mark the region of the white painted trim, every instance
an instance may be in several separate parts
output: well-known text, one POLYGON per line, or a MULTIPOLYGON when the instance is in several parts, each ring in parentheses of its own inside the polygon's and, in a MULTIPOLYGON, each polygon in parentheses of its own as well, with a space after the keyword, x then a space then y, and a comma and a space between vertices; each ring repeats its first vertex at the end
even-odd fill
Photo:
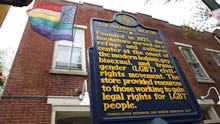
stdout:
POLYGON ((218 120, 204 120, 204 124, 219 124, 220 123, 220 119, 218 120))
POLYGON ((57 46, 58 42, 55 42, 54 45, 53 56, 52 60, 52 64, 51 68, 54 69, 56 65, 55 63, 56 59, 57 51, 58 44, 57 46))
POLYGON ((53 109, 55 108, 52 108, 51 117, 51 124, 55 124, 56 122, 55 123, 56 111, 53 109))
POLYGON ((220 53, 220 51, 218 50, 211 49, 209 48, 205 48, 205 50, 211 52, 220 53))
POLYGON ((216 82, 209 77, 208 79, 198 78, 196 78, 197 82, 204 83, 214 83, 216 82))
POLYGON ((197 99, 198 104, 201 106, 206 105, 210 105, 208 106, 213 105, 215 104, 215 103, 213 99, 207 99, 201 100, 203 99, 197 99))
POLYGON ((198 104, 199 104, 201 109, 207 112, 211 118, 210 120, 204 120, 202 121, 206 124, 219 124, 220 122, 220 117, 219 119, 218 115, 215 110, 213 106, 214 104, 215 106, 215 103, 213 99, 207 99, 201 100, 203 99, 197 99, 198 104))
POLYGON ((82 68, 83 70, 81 71, 86 72, 87 72, 86 67, 86 51, 85 46, 86 48, 85 43, 85 30, 83 30, 83 32, 84 36, 82 40, 83 40, 82 54, 82 68))
POLYGON ((62 74, 75 75, 82 75, 87 76, 88 75, 87 71, 75 70, 61 69, 50 69, 49 72, 51 73, 58 74, 62 74))
POLYGON ((174 42, 175 45, 188 47, 192 48, 192 45, 182 43, 178 42, 174 42))
POLYGON ((212 119, 215 120, 220 120, 217 113, 214 108, 213 105, 210 109, 209 114, 210 114, 212 119))
POLYGON ((220 44, 220 41, 218 37, 216 36, 214 36, 214 37, 219 44, 220 44))
POLYGON ((48 96, 47 100, 47 104, 51 104, 52 105, 51 120, 51 124, 55 124, 56 122, 56 113, 59 112, 72 112, 76 114, 73 116, 80 117, 81 115, 76 116, 78 112, 84 113, 82 117, 89 117, 90 107, 89 105, 80 105, 80 101, 81 102, 78 97, 79 96, 48 96))
POLYGON ((71 112, 75 112, 73 111, 78 112, 90 112, 90 106, 86 106, 78 105, 80 106, 74 105, 70 105, 72 106, 53 106, 53 109, 56 111, 71 112))
POLYGON ((63 105, 80 105, 80 101, 81 102, 78 97, 79 96, 48 96, 47 103, 47 104, 51 104, 52 106, 63 105))
POLYGON ((87 29, 87 26, 83 25, 80 25, 74 24, 74 27, 82 29, 87 29))

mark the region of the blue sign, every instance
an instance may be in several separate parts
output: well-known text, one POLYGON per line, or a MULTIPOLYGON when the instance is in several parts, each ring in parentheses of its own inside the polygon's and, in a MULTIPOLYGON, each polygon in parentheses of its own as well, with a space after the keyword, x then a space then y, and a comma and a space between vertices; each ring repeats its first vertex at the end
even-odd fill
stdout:
POLYGON ((160 31, 157 29, 146 27, 140 24, 136 18, 130 15, 121 13, 115 15, 113 20, 91 19, 92 39, 92 48, 89 49, 90 82, 91 114, 93 124, 145 124, 155 118, 159 118, 163 119, 169 123, 177 124, 180 123, 191 123, 200 121, 201 117, 200 109, 192 92, 177 62, 171 55, 160 31))

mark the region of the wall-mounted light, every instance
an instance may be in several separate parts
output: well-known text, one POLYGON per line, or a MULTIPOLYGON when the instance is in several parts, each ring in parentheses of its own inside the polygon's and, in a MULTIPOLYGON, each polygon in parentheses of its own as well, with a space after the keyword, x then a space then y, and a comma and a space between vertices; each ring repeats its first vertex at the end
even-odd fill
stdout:
POLYGON ((207 97, 209 96, 211 90, 214 89, 216 92, 218 96, 218 100, 219 99, 217 103, 217 105, 220 105, 220 95, 216 87, 210 87, 208 91, 207 95, 203 96, 201 96, 202 101, 203 100, 207 97))
POLYGON ((80 105, 90 105, 90 101, 89 94, 87 90, 87 82, 88 81, 84 80, 83 85, 83 97, 81 102, 80 105))

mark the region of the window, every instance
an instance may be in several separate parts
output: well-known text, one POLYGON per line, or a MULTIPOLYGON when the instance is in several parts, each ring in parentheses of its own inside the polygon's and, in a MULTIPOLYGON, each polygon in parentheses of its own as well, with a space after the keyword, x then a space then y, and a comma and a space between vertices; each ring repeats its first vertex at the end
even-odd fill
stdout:
POLYGON ((200 62, 196 56, 192 49, 192 46, 190 45, 179 43, 175 42, 176 45, 178 45, 181 52, 184 58, 190 67, 192 71, 198 82, 201 82, 214 83, 214 82, 208 75, 202 66, 200 62))
POLYGON ((220 66, 220 51, 206 48, 205 50, 208 51, 218 66, 220 66))
POLYGON ((51 73, 70 74, 83 75, 87 75, 86 71, 85 56, 85 34, 84 30, 86 29, 86 26, 75 26, 74 33, 75 33, 74 42, 62 40, 58 41, 55 42, 53 59, 52 68, 50 71, 51 73))
POLYGON ((220 122, 220 117, 219 119, 218 115, 215 110, 213 106, 215 104, 213 100, 212 99, 208 99, 200 100, 202 99, 197 99, 198 104, 199 103, 203 116, 203 120, 204 124, 219 124, 220 122))
MULTIPOLYGON (((63 43, 58 41, 60 44, 57 45, 57 50, 56 63, 55 67, 58 68, 65 68, 69 69, 67 68, 74 69, 82 69, 82 49, 81 45, 83 44, 79 44, 79 46, 75 45, 75 44, 74 42, 73 46, 66 44, 68 43, 62 44, 63 43)), ((65 40, 64 42, 66 42, 65 40)))

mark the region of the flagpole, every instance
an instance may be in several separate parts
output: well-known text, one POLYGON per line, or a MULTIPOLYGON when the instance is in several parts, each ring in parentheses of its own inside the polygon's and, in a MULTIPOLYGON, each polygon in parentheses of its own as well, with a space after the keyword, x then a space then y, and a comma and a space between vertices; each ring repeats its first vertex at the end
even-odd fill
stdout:
POLYGON ((71 49, 70 60, 70 62, 69 65, 70 63, 69 68, 69 72, 71 69, 71 67, 72 55, 74 43, 76 31, 74 24, 77 22, 77 17, 80 5, 80 0, 78 4, 77 3, 76 13, 74 17, 73 24, 73 30, 72 28, 73 34, 73 39, 71 49))

